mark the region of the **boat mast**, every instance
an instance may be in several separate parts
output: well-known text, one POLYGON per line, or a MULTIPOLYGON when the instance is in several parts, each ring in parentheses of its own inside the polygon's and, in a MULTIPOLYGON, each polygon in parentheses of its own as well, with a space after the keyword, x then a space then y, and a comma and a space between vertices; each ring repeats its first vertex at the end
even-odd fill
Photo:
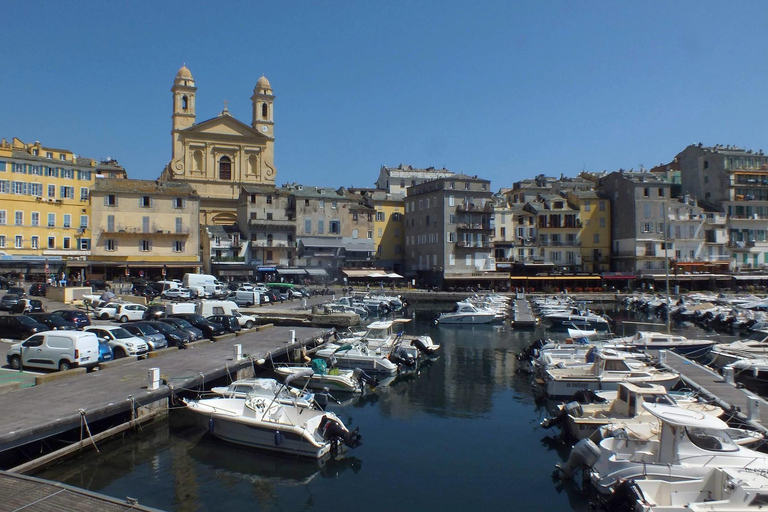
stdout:
POLYGON ((665 195, 664 204, 664 249, 665 255, 664 259, 665 265, 666 303, 666 333, 670 335, 670 297, 669 288, 670 284, 669 279, 669 258, 668 254, 669 236, 668 224, 669 210, 668 200, 665 195))

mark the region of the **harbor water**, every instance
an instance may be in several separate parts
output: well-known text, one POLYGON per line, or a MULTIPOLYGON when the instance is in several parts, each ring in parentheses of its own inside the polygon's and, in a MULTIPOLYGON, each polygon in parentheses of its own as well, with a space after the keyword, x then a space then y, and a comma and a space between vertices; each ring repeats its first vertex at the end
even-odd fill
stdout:
MULTIPOLYGON (((502 510, 537 511, 590 511, 590 494, 580 488, 580 481, 562 483, 552 478, 555 464, 566 458, 571 445, 561 443, 556 432, 542 429, 539 424, 548 414, 546 403, 536 402, 528 376, 518 376, 516 355, 533 340, 548 334, 543 331, 515 331, 504 325, 437 326, 431 321, 438 311, 451 309, 451 304, 409 311, 408 334, 429 334, 441 346, 439 357, 412 373, 399 376, 393 383, 350 403, 329 406, 349 427, 360 429, 364 443, 340 460, 329 460, 323 464, 228 444, 207 434, 197 419, 181 408, 172 410, 167 420, 100 447, 100 453, 90 452, 35 475, 120 498, 136 498, 142 505, 177 511, 219 510, 300 511, 363 510, 369 512, 405 509, 453 511, 502 510)), ((637 327, 628 323, 621 328, 627 333, 637 327)))

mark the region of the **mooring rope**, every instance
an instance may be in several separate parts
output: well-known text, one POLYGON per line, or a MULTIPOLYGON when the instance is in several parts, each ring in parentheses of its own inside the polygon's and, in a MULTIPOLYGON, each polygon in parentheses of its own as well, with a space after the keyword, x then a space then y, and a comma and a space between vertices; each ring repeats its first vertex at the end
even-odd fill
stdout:
MULTIPOLYGON (((89 426, 87 422, 85 410, 83 409, 79 409, 79 412, 81 416, 81 427, 82 429, 82 424, 84 424, 89 437, 90 438, 93 445, 97 452, 98 453, 100 453, 100 450, 99 450, 91 433, 89 426)), ((81 437, 81 441, 82 443, 82 439, 81 437)))

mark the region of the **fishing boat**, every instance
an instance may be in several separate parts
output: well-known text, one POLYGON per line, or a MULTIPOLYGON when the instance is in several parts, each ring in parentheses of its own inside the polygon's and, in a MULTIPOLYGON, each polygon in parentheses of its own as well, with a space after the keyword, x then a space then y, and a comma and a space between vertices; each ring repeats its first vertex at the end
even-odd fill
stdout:
MULTIPOLYGON (((244 398, 250 394, 261 396, 270 399, 274 397, 278 402, 293 404, 301 407, 312 408, 316 407, 313 393, 305 391, 306 389, 288 386, 272 378, 248 378, 236 380, 227 386, 219 386, 211 388, 211 392, 222 397, 229 398, 244 398)), ((295 380, 298 384, 300 379, 295 380)), ((307 370, 306 367, 301 370, 307 370)))
POLYGON ((328 390, 334 392, 361 393, 366 385, 374 389, 379 383, 378 379, 367 374, 359 368, 352 370, 333 367, 329 368, 325 360, 317 358, 309 362, 313 371, 312 375, 308 375, 303 371, 308 367, 285 364, 278 364, 274 366, 275 373, 284 378, 294 375, 298 375, 295 381, 299 384, 314 390, 328 390))
MULTIPOLYGON (((361 437, 358 430, 350 431, 336 415, 327 411, 281 402, 277 392, 271 399, 260 393, 250 393, 244 398, 230 398, 220 397, 208 399, 185 400, 187 409, 208 420, 208 431, 213 435, 228 442, 272 451, 315 458, 319 459, 333 452, 339 453, 360 445, 361 437)), ((292 379, 290 376, 283 385, 287 387, 292 379)))

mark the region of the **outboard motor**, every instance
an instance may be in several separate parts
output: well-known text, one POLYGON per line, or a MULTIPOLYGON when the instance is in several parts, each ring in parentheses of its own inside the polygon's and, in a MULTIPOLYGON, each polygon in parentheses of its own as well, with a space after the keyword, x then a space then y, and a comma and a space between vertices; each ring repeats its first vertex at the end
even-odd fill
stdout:
POLYGON ((521 352, 517 357, 518 361, 529 361, 533 358, 535 354, 547 341, 543 338, 542 338, 535 341, 528 347, 521 352))
MULTIPOLYGON (((559 463, 555 466, 563 479, 572 479, 574 470, 582 467, 591 468, 599 460, 600 454, 600 448, 594 442, 589 439, 583 439, 573 446, 568 460, 565 464, 559 463)), ((555 475, 559 474, 556 470, 555 475)))
POLYGON ((359 382, 359 383, 368 385, 371 388, 376 388, 379 384, 379 380, 375 377, 369 375, 360 368, 355 368, 353 371, 353 378, 359 382))
POLYGON ((423 341, 421 337, 418 337, 411 342, 412 346, 414 346, 422 353, 426 355, 429 355, 430 353, 426 345, 423 341))
POLYGON ((416 365, 416 361, 414 357, 410 354, 402 347, 398 347, 390 353, 389 358, 393 363, 404 366, 408 367, 412 367, 416 365))
POLYGON ((355 448, 361 444, 361 436, 358 428, 350 432, 338 421, 325 415, 321 420, 319 425, 319 429, 324 439, 341 441, 347 446, 351 448, 355 448))
POLYGON ((603 507, 609 512, 633 512, 638 509, 636 504, 645 502, 645 496, 634 479, 620 481, 620 482, 603 507))
POLYGON ((543 428, 549 428, 558 425, 570 415, 581 417, 583 413, 583 411, 580 403, 573 401, 566 404, 561 408, 557 415, 545 419, 539 424, 543 428))

